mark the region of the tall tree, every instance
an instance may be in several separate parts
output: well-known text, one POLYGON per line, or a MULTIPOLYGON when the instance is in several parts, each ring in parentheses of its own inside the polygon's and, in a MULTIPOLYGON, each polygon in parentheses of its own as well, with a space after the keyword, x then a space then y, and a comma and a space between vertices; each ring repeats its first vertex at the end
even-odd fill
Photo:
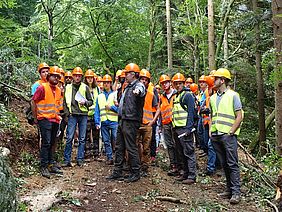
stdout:
POLYGON ((276 128, 277 150, 280 155, 282 155, 282 79, 281 81, 282 73, 282 21, 282 4, 281 0, 273 0, 272 2, 273 22, 274 42, 274 46, 276 50, 276 70, 278 79, 275 80, 277 80, 275 93, 275 108, 276 112, 275 117, 276 128))
POLYGON ((258 1, 256 0, 252 0, 252 4, 254 13, 255 15, 256 23, 254 27, 255 35, 255 54, 256 62, 257 82, 257 89, 258 109, 259 125, 259 129, 260 133, 259 134, 259 138, 260 154, 263 155, 267 152, 266 137, 265 120, 264 99, 264 95, 263 76, 261 66, 261 60, 260 41, 261 43, 260 34, 260 12, 258 6, 258 1))
POLYGON ((215 39, 214 16, 213 0, 208 0, 208 32, 209 54, 208 58, 209 60, 209 68, 210 70, 214 70, 216 69, 215 52, 215 39))
POLYGON ((171 10, 170 4, 170 0, 166 0, 166 9, 167 25, 167 45, 168 61, 168 67, 171 71, 172 67, 172 38, 171 21, 170 9, 171 10))

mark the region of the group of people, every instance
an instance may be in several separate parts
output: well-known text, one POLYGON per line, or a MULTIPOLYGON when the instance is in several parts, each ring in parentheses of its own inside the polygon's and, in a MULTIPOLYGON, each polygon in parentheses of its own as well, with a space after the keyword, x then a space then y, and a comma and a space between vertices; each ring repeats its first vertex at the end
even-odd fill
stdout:
POLYGON ((66 72, 57 66, 49 67, 45 62, 37 66, 41 79, 32 86, 32 109, 35 123, 38 123, 40 133, 42 138, 40 155, 41 159, 41 175, 50 178, 50 172, 62 173, 61 168, 56 162, 54 158, 58 141, 62 140, 66 127, 66 142, 64 152, 64 167, 72 167, 71 158, 73 142, 76 131, 78 127, 78 149, 76 161, 78 166, 82 166, 85 158, 85 144, 90 141, 93 147, 91 150, 95 158, 99 157, 99 137, 101 133, 108 165, 114 165, 111 175, 107 176, 106 180, 123 180, 127 182, 134 182, 148 175, 151 159, 156 153, 156 129, 161 126, 164 143, 167 148, 170 164, 169 176, 174 176, 176 180, 189 185, 196 182, 197 174, 195 148, 195 143, 202 151, 201 156, 208 156, 208 162, 205 174, 212 175, 216 172, 216 164, 224 170, 227 182, 226 191, 218 195, 230 198, 230 203, 237 204, 240 200, 240 175, 238 163, 237 140, 243 116, 242 105, 238 93, 230 89, 231 74, 227 69, 221 68, 211 72, 209 76, 200 76, 199 81, 199 86, 193 82, 192 78, 185 79, 184 75, 180 73, 175 74, 172 78, 164 74, 160 76, 159 81, 160 85, 155 86, 151 81, 151 76, 149 71, 145 69, 140 70, 139 65, 132 63, 126 65, 124 69, 118 71, 114 82, 109 74, 99 78, 92 70, 88 70, 83 74, 82 68, 76 67, 72 72, 66 72), (130 174, 125 176, 124 172, 125 168, 129 168, 130 174), (158 92, 161 87, 162 93, 158 92), (84 75, 84 82, 81 81, 84 75))

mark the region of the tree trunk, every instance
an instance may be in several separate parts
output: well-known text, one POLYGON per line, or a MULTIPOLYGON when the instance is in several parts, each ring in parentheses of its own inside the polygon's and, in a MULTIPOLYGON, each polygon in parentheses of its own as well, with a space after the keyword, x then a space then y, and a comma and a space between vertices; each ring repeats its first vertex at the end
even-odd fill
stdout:
MULTIPOLYGON (((282 70, 282 16, 282 4, 281 0, 273 0, 272 3, 273 20, 274 42, 274 46, 276 50, 276 69, 277 75, 281 76, 282 70)), ((277 148, 278 154, 282 155, 282 81, 279 79, 275 79, 277 80, 275 94, 275 108, 276 112, 275 116, 276 124, 276 132, 277 148)))
POLYGON ((228 65, 228 61, 227 63, 229 54, 228 49, 228 30, 226 27, 225 29, 223 41, 224 55, 224 67, 226 67, 227 69, 228 65))
POLYGON ((208 0, 208 50, 209 54, 208 58, 209 62, 209 68, 210 70, 214 70, 216 69, 215 54, 215 40, 214 23, 214 17, 213 2, 212 0, 208 0))
POLYGON ((168 69, 172 70, 172 35, 171 24, 170 7, 170 0, 166 0, 166 9, 167 25, 167 45, 168 61, 168 69))
POLYGON ((261 63, 260 42, 260 26, 259 15, 258 2, 257 0, 253 0, 252 2, 253 6, 253 10, 256 16, 257 22, 257 23, 254 28, 255 32, 255 55, 256 61, 257 81, 257 91, 258 107, 259 127, 259 133, 260 131, 259 138, 259 150, 261 155, 263 155, 268 152, 267 151, 266 137, 265 120, 264 99, 264 91, 263 80, 263 76, 261 68, 261 63))
POLYGON ((150 36, 150 40, 148 54, 148 58, 147 67, 150 71, 151 66, 152 54, 152 50, 153 52, 156 36, 156 20, 157 20, 155 16, 156 16, 156 6, 153 0, 151 3, 150 24, 150 26, 149 30, 150 36))
POLYGON ((49 40, 48 49, 48 59, 52 59, 53 52, 52 51, 52 43, 54 35, 54 33, 53 16, 51 10, 49 14, 48 12, 48 42, 49 40))

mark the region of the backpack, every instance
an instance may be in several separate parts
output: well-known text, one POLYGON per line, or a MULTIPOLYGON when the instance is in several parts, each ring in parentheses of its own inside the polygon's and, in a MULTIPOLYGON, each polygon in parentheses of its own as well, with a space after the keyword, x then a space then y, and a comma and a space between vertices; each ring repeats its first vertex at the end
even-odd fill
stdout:
POLYGON ((33 116, 30 102, 29 101, 29 105, 25 110, 25 115, 27 120, 30 125, 33 125, 34 124, 34 120, 33 116))

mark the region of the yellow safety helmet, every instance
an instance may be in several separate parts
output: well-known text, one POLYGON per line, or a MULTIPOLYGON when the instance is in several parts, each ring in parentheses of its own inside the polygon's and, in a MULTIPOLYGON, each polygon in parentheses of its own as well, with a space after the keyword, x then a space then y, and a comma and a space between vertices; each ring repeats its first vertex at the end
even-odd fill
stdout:
POLYGON ((228 79, 231 80, 231 75, 228 69, 224 68, 219 68, 214 74, 213 76, 216 77, 223 77, 228 79))

